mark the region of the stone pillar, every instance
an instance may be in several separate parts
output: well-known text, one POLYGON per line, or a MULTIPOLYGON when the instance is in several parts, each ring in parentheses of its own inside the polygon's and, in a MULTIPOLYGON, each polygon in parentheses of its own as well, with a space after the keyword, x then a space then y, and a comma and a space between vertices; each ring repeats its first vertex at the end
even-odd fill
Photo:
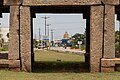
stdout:
POLYGON ((111 64, 112 65, 108 65, 108 63, 104 65, 104 59, 111 59, 115 58, 115 24, 114 26, 115 22, 115 16, 114 18, 115 14, 115 6, 109 5, 105 5, 105 11, 104 15, 105 13, 104 18, 104 49, 103 60, 103 62, 101 58, 101 72, 114 72, 114 66, 112 64, 116 64, 112 62, 111 63, 111 64))
POLYGON ((25 7, 21 6, 20 9, 20 46, 21 56, 22 66, 22 70, 25 71, 31 72, 31 20, 30 7, 25 7))
POLYGON ((19 59, 19 6, 10 6, 10 21, 9 34, 9 57, 8 55, 9 59, 15 59, 15 60, 19 59))
POLYGON ((93 72, 100 72, 100 60, 102 57, 102 50, 103 46, 102 48, 103 40, 103 15, 104 7, 102 6, 91 6, 90 13, 90 71, 93 72))
POLYGON ((20 58, 19 55, 19 6, 10 6, 10 23, 9 36, 9 50, 8 59, 17 60, 20 58))
POLYGON ((115 58, 115 24, 114 26, 115 22, 115 16, 114 18, 115 14, 115 6, 107 5, 105 5, 105 11, 104 24, 104 53, 103 58, 109 58, 107 59, 111 58, 115 58))
MULTIPOLYGON (((11 60, 20 60, 19 49, 19 6, 10 6, 10 21, 9 34, 9 50, 8 59, 11 60)), ((11 66, 10 64, 9 66, 11 66)), ((19 63, 20 65, 20 62, 19 63)))

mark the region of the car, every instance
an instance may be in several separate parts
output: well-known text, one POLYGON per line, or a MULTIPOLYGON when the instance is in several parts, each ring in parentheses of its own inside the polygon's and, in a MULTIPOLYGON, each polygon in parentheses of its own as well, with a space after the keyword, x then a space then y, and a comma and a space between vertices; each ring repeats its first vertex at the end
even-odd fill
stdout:
POLYGON ((38 49, 44 49, 46 47, 44 45, 40 45, 39 44, 38 49))

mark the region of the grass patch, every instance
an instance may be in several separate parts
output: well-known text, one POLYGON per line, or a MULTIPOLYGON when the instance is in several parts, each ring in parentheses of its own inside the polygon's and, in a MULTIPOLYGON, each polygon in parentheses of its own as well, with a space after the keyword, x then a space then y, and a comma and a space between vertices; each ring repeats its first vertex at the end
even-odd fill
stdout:
POLYGON ((5 70, 0 70, 0 79, 3 80, 120 80, 120 74, 119 72, 111 73, 34 73, 20 72, 16 72, 5 70))
POLYGON ((0 70, 0 80, 120 80, 120 72, 108 73, 94 73, 84 72, 84 71, 80 73, 71 69, 76 68, 77 71, 82 70, 81 68, 82 64, 83 66, 87 66, 84 62, 84 56, 80 55, 69 54, 52 52, 53 51, 47 52, 49 51, 36 51, 35 56, 35 58, 36 62, 34 63, 35 67, 34 72, 30 73, 24 72, 18 72, 6 70, 0 70), (51 67, 53 70, 53 72, 50 71, 51 67), (66 70, 70 71, 68 72, 64 71, 66 70), (62 70, 61 72, 58 70, 62 70), (57 60, 60 59, 61 61, 57 60), (57 56, 58 54, 58 58, 57 56), (64 55, 66 56, 63 56, 64 55), (47 71, 44 71, 45 70, 47 71), (43 71, 45 72, 42 72, 43 71))
POLYGON ((42 50, 40 51, 35 51, 35 61, 55 61, 62 60, 60 61, 70 62, 68 61, 73 62, 84 62, 85 58, 84 60, 84 55, 78 55, 70 53, 65 53, 52 51, 42 50))
POLYGON ((42 50, 40 51, 35 51, 35 63, 33 65, 33 71, 36 72, 46 72, 44 73, 49 72, 57 72, 55 73, 62 72, 88 72, 88 64, 85 64, 84 57, 83 55, 78 55, 70 53, 65 53, 53 51, 42 50))

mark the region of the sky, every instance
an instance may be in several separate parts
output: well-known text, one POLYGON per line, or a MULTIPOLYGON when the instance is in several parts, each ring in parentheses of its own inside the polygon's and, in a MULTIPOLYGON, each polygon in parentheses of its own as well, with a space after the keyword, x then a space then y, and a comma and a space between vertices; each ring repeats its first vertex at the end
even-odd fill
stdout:
MULTIPOLYGON (((51 17, 47 19, 46 22, 48 24, 49 24, 51 25, 46 27, 49 27, 49 30, 53 29, 54 35, 54 40, 58 39, 62 39, 63 38, 63 34, 66 32, 68 32, 69 36, 71 36, 75 34, 76 33, 81 33, 81 34, 85 32, 86 25, 86 21, 87 20, 83 19, 83 15, 81 14, 36 14, 36 18, 33 18, 33 35, 35 39, 35 36, 38 40, 39 34, 39 27, 40 29, 41 35, 44 36, 45 32, 44 33, 45 29, 45 19, 41 18, 42 17, 46 17, 44 16, 51 17)), ((0 22, 1 24, 0 26, 5 27, 9 27, 9 14, 7 13, 3 13, 3 18, 0 18, 0 22)), ((116 14, 115 17, 115 30, 118 30, 119 28, 119 23, 116 19, 116 14)), ((49 32, 50 36, 52 35, 50 33, 52 32, 49 32)))
POLYGON ((38 34, 39 32, 39 27, 41 30, 41 34, 43 35, 45 34, 44 30, 45 32, 45 20, 46 19, 40 18, 45 16, 49 17, 51 17, 46 20, 47 25, 48 24, 50 24, 49 29, 49 30, 53 29, 54 31, 54 38, 57 39, 61 39, 63 38, 63 34, 66 32, 68 32, 69 36, 71 36, 75 34, 76 33, 84 33, 85 31, 85 25, 86 27, 85 22, 85 20, 83 20, 82 14, 68 14, 70 15, 66 14, 60 14, 62 15, 58 14, 36 14, 36 18, 34 20, 33 18, 34 26, 34 34, 38 34))

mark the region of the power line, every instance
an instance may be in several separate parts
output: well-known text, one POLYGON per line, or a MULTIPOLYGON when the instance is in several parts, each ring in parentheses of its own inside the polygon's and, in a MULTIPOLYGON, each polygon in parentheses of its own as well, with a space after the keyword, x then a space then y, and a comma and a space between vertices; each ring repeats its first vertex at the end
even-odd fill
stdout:
MULTIPOLYGON (((80 30, 81 28, 82 27, 79 28, 63 28, 59 29, 61 28, 58 29, 54 29, 57 30, 80 30)), ((84 28, 82 28, 82 29, 83 29, 84 28)))
POLYGON ((69 24, 67 23, 71 24, 74 24, 79 23, 80 25, 80 22, 63 22, 59 23, 51 23, 54 24, 69 24))
MULTIPOLYGON (((52 23, 51 21, 51 24, 57 24, 61 25, 72 24, 82 24, 79 22, 66 22, 56 23, 52 23)), ((40 24, 40 25, 44 24, 45 23, 40 23, 42 24, 39 23, 35 23, 38 24, 40 24)))

